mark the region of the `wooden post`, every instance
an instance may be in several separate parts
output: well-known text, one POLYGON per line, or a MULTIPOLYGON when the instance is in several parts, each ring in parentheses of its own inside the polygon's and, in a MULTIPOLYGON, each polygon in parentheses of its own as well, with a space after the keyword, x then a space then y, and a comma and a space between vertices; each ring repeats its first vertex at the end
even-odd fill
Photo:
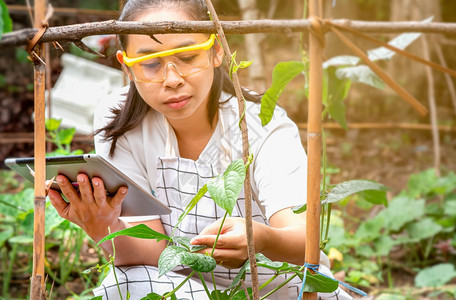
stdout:
MULTIPOLYGON (((34 64, 34 95, 35 101, 34 107, 35 111, 34 130, 35 181, 34 214, 34 229, 33 252, 33 271, 31 281, 30 300, 45 299, 46 291, 44 281, 45 245, 45 201, 46 195, 45 182, 46 178, 45 169, 45 83, 46 79, 45 72, 46 67, 39 58, 33 58, 34 64)), ((36 0, 34 7, 34 28, 41 28, 41 22, 45 16, 46 0, 36 0)), ((43 60, 44 51, 44 47, 42 44, 35 47, 35 54, 43 60)))
MULTIPOLYGON (((317 36, 318 32, 313 31, 309 36, 310 67, 309 82, 310 88, 309 92, 308 129, 307 141, 308 149, 307 193, 306 232, 305 262, 311 264, 319 264, 320 258, 319 240, 320 234, 320 187, 321 147, 322 139, 321 135, 322 119, 322 79, 323 47, 321 39, 325 36, 317 36)), ((309 17, 321 17, 322 11, 318 0, 309 0, 309 17)), ((317 300, 317 293, 308 293, 303 295, 303 299, 313 300, 317 300)))

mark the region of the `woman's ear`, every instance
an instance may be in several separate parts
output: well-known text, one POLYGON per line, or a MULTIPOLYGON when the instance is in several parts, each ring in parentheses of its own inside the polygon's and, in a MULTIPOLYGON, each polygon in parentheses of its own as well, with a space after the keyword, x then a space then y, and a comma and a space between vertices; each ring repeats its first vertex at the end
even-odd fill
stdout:
POLYGON ((223 60, 224 52, 223 48, 219 43, 217 39, 213 47, 215 51, 213 52, 215 53, 214 58, 214 67, 218 67, 222 64, 223 60))
POLYGON ((122 68, 125 72, 129 78, 129 81, 133 81, 133 77, 131 73, 129 68, 123 63, 123 52, 120 50, 119 49, 116 53, 116 57, 119 63, 121 64, 122 68))

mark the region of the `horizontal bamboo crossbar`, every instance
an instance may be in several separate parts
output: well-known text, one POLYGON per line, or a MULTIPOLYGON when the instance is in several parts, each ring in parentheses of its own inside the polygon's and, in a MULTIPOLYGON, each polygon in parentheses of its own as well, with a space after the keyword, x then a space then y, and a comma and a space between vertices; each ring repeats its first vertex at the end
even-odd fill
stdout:
MULTIPOLYGON (((77 41, 87 36, 106 34, 149 34, 172 33, 217 33, 213 21, 175 21, 149 22, 145 21, 137 22, 124 22, 113 20, 107 21, 95 22, 54 27, 50 26, 39 42, 68 41, 77 41)), ((331 20, 332 23, 362 32, 367 33, 391 33, 414 32, 449 34, 456 35, 456 23, 428 23, 408 21, 409 22, 380 22, 358 21, 340 19, 338 20, 331 20)), ((282 34, 296 32, 305 32, 309 31, 311 24, 308 20, 295 19, 291 20, 261 20, 239 21, 221 21, 225 33, 230 34, 271 33, 277 33, 282 34)), ((33 37, 37 33, 37 29, 28 28, 4 34, 0 43, 0 49, 8 47, 14 47, 27 44, 33 37)))
MULTIPOLYGON (((394 129, 417 130, 430 131, 433 127, 429 124, 402 123, 351 123, 346 126, 350 129, 394 129)), ((445 132, 456 132, 456 126, 442 125, 438 125, 438 130, 445 132)), ((326 129, 345 129, 336 123, 323 123, 322 126, 326 129)), ((298 123, 297 125, 299 129, 306 130, 308 126, 307 123, 298 123)))
MULTIPOLYGON (((88 15, 99 16, 109 18, 118 18, 119 14, 119 11, 107 10, 86 9, 72 8, 54 7, 54 14, 59 15, 71 16, 80 15, 88 15)), ((8 10, 10 14, 27 14, 29 11, 27 6, 21 5, 7 5, 8 10)))
MULTIPOLYGON (((401 123, 351 123, 347 125, 349 129, 369 129, 373 130, 382 129, 393 129, 416 130, 431 131, 431 124, 401 123)), ((18 133, 0 133, 0 144, 29 143, 33 143, 33 132, 22 132, 18 133)), ((74 142, 92 143, 94 138, 90 135, 76 134, 73 139, 74 142)), ((444 125, 439 125, 438 130, 445 132, 456 132, 456 126, 444 125)), ((322 126, 326 129, 343 129, 338 123, 323 123, 322 126)), ((299 129, 306 130, 308 127, 307 123, 298 123, 297 125, 299 129)))

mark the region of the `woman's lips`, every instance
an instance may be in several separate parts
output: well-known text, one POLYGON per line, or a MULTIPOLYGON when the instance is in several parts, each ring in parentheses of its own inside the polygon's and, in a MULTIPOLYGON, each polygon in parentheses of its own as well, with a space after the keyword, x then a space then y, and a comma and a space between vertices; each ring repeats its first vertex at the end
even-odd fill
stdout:
POLYGON ((179 109, 185 106, 190 100, 191 96, 182 96, 184 97, 174 98, 168 99, 164 104, 169 107, 173 109, 179 109))

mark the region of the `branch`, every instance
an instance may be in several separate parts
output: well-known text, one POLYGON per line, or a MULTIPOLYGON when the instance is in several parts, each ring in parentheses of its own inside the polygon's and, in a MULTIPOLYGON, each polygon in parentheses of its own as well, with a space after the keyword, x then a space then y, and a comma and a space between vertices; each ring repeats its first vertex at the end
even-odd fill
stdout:
MULTIPOLYGON (((50 42, 57 41, 62 42, 69 41, 71 42, 80 40, 86 36, 108 34, 148 34, 146 35, 165 33, 216 33, 216 29, 214 23, 210 21, 178 21, 156 22, 140 21, 142 22, 126 22, 112 20, 108 21, 95 22, 62 26, 48 28, 48 29, 39 42, 50 42)), ((363 32, 370 33, 384 33, 415 32, 449 34, 456 35, 456 23, 433 23, 411 22, 376 22, 341 20, 332 20, 333 23, 363 32)), ((309 20, 256 20, 254 21, 227 21, 221 22, 224 32, 228 34, 268 33, 289 34, 293 32, 309 32, 310 24, 309 20)), ((29 28, 5 34, 0 42, 0 49, 25 45, 31 40, 38 30, 29 28)))

